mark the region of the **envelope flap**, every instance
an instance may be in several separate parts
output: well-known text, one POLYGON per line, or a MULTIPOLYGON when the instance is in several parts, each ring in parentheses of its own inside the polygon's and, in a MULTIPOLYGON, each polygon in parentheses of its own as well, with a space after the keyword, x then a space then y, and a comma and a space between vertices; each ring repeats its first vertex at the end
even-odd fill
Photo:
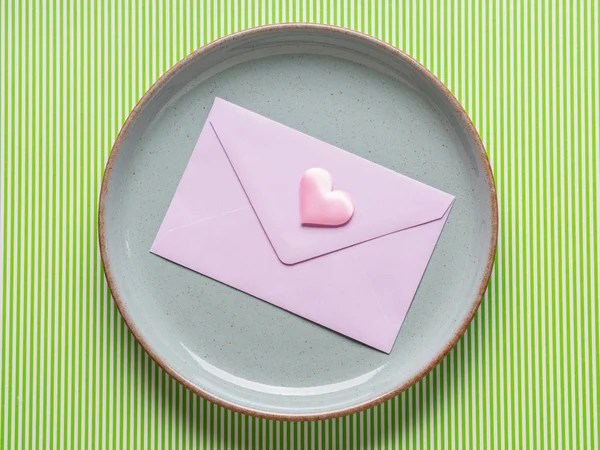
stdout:
POLYGON ((226 154, 278 258, 285 264, 294 264, 370 240, 388 234, 442 218, 454 200, 453 196, 426 185, 274 121, 220 99, 216 99, 208 119, 226 154), (346 225, 336 228, 303 226, 300 221, 299 202, 299 182, 303 173, 314 166, 328 170, 333 177, 334 188, 347 192, 353 200, 355 211, 353 217, 346 225))

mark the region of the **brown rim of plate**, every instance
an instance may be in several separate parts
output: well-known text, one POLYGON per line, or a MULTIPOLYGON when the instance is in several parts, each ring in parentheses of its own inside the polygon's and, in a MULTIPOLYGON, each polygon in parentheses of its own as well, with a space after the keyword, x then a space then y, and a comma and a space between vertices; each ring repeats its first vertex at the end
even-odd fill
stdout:
POLYGON ((377 405, 397 395, 411 387, 433 369, 450 351, 462 336, 473 318, 480 304, 488 284, 496 254, 498 225, 497 197, 493 175, 485 149, 477 131, 463 107, 445 85, 420 63, 402 51, 381 40, 360 32, 350 30, 335 26, 307 23, 286 23, 255 27, 223 37, 196 50, 175 64, 153 84, 136 105, 127 118, 119 133, 111 151, 104 174, 100 193, 98 219, 99 245, 106 278, 114 300, 122 317, 138 342, 156 363, 172 377, 191 391, 212 402, 237 412, 265 419, 293 421, 323 420, 335 418, 359 412, 377 405), (426 368, 403 384, 376 398, 352 407, 326 413, 290 415, 266 412, 240 406, 221 399, 193 384, 171 368, 143 339, 126 310, 113 278, 113 272, 109 263, 104 223, 104 210, 110 175, 114 163, 122 142, 127 134, 131 125, 151 98, 178 72, 188 65, 193 60, 207 53, 218 50, 229 43, 243 38, 247 36, 282 29, 325 31, 341 34, 368 41, 379 46, 388 53, 399 58, 414 68, 431 82, 446 96, 456 113, 467 127, 479 151, 480 157, 484 164, 490 195, 492 226, 489 252, 484 275, 470 310, 457 332, 440 353, 433 358, 426 368))

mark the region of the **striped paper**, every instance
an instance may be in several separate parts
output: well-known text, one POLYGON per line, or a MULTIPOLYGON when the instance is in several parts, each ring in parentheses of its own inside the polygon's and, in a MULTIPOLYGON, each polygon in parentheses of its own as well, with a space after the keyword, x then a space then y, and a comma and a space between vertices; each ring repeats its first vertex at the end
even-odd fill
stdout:
POLYGON ((414 2, 303 1, 181 0, 177 2, 92 1, 4 1, 0 2, 0 195, 1 297, 0 448, 136 449, 141 448, 245 448, 268 449, 324 448, 449 449, 540 448, 599 449, 599 281, 600 84, 598 1, 464 1, 422 0, 414 2), (102 173, 111 145, 131 108, 155 80, 180 58, 217 37, 256 25, 283 21, 309 21, 340 25, 374 35, 411 54, 440 78, 462 102, 481 134, 496 177, 500 212, 498 256, 488 291, 467 334, 436 369, 410 390, 371 410, 336 420, 297 424, 254 419, 217 407, 183 389, 154 364, 131 336, 118 313, 104 281, 96 237, 97 202, 102 173))

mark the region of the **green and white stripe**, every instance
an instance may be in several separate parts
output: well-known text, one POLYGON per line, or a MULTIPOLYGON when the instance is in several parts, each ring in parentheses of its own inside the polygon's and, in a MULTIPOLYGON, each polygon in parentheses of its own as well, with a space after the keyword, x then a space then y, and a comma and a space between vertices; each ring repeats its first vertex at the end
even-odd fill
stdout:
POLYGON ((4 1, 0 3, 0 196, 1 295, 0 448, 250 448, 281 449, 304 448, 599 448, 600 406, 598 368, 600 357, 599 266, 600 100, 598 1, 507 1, 503 2, 427 0, 392 2, 262 0, 160 1, 147 8, 147 2, 75 0, 65 1, 4 1), (477 316, 456 348, 429 376, 399 397, 364 413, 325 422, 295 424, 264 421, 234 414, 190 394, 155 365, 133 339, 112 302, 102 272, 96 237, 96 209, 101 177, 110 148, 129 111, 154 80, 185 55, 217 37, 252 26, 282 21, 308 21, 341 25, 377 36, 408 52, 439 76, 460 99, 483 137, 495 173, 500 203, 500 236, 497 260, 490 285, 477 316))

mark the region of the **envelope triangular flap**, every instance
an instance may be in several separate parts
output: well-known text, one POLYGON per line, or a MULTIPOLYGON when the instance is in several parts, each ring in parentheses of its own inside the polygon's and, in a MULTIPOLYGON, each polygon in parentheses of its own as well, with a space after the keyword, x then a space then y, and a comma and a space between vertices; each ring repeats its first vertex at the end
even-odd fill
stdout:
POLYGON ((208 118, 277 256, 283 263, 291 265, 392 233, 442 218, 455 197, 445 193, 255 113, 221 99, 217 98, 208 118), (353 217, 346 225, 336 228, 303 226, 300 221, 299 204, 299 182, 303 173, 314 166, 330 171, 335 188, 347 192, 352 198, 355 209, 353 217))

